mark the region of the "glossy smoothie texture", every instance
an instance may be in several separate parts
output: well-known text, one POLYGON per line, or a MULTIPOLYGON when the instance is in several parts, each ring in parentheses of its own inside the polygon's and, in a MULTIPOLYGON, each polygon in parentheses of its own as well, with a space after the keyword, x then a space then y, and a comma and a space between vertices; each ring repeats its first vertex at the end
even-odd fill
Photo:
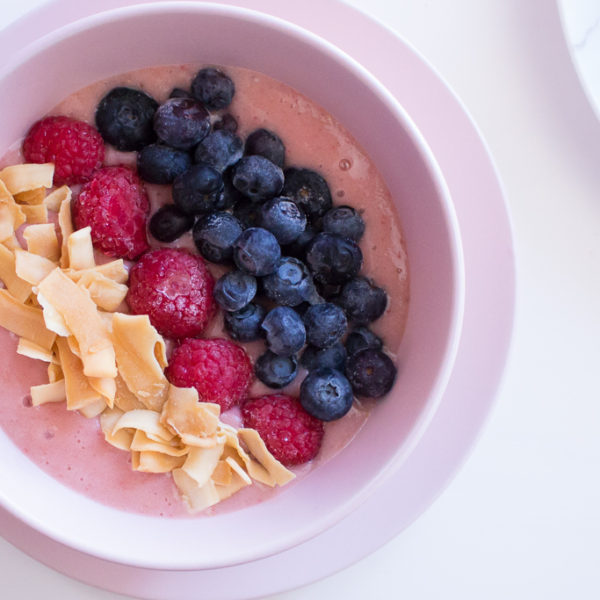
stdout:
MULTIPOLYGON (((387 350, 393 355, 401 341, 408 305, 408 273, 400 226, 390 195, 375 166, 348 132, 327 112, 291 88, 262 74, 238 68, 226 68, 236 85, 236 93, 229 109, 241 125, 237 133, 243 137, 258 127, 270 128, 282 138, 286 146, 286 165, 311 168, 320 172, 328 181, 335 204, 348 204, 362 212, 367 230, 360 244, 364 255, 363 272, 385 288, 390 299, 387 311, 371 328, 385 339, 387 350)), ((32 407, 27 402, 29 387, 45 381, 46 365, 15 354, 16 338, 2 330, 0 340, 4 349, 1 377, 6 382, 4 400, 0 405, 0 425, 27 456, 56 479, 102 503, 126 510, 161 516, 187 516, 186 509, 169 475, 146 474, 132 471, 128 455, 106 444, 96 419, 88 420, 77 414, 66 411, 63 404, 32 407)), ((160 102, 164 101, 173 87, 187 88, 199 65, 185 65, 149 68, 101 81, 73 94, 50 112, 93 122, 97 102, 114 86, 123 85, 142 89, 160 102)), ((342 419, 325 425, 326 432, 322 449, 314 462, 293 469, 300 478, 341 450, 361 429, 374 403, 360 401, 342 419)), ((256 483, 230 499, 202 513, 218 513, 261 501, 293 487, 293 483, 278 491, 256 483)), ((170 186, 147 185, 153 211, 170 200, 170 186)), ((122 153, 107 149, 106 164, 135 164, 135 153, 122 153)), ((220 313, 204 337, 224 335, 220 313)), ((265 349, 262 341, 244 345, 253 360, 265 349)), ((234 409, 223 414, 223 421, 239 425, 239 409, 234 409)), ((262 383, 256 381, 249 395, 256 396, 271 392, 262 383)), ((172 245, 194 248, 189 232, 172 245)), ((284 391, 295 394, 303 377, 302 373, 284 391)), ((218 277, 224 268, 209 264, 209 268, 218 277)), ((21 157, 13 155, 3 161, 19 162, 21 157)))

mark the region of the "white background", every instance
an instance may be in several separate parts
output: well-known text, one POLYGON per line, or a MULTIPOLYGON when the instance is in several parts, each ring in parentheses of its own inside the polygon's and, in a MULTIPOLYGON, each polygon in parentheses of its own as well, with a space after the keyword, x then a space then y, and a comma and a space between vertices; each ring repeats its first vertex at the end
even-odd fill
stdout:
MULTIPOLYGON (((429 60, 461 98, 479 126, 496 161, 505 186, 515 228, 518 276, 517 320, 512 352, 497 405, 471 457, 448 489, 418 521, 382 549, 347 570, 308 587, 272 597, 277 600, 347 598, 470 599, 600 599, 600 124, 586 100, 568 58, 566 43, 556 27, 556 9, 552 0, 350 0, 351 4, 375 16, 406 38, 429 60)), ((64 600, 112 600, 123 597, 94 589, 56 574, 0 539, 0 598, 27 600, 42 596, 64 600)), ((3 0, 3 26, 41 0, 19 0, 17 7, 3 0)))

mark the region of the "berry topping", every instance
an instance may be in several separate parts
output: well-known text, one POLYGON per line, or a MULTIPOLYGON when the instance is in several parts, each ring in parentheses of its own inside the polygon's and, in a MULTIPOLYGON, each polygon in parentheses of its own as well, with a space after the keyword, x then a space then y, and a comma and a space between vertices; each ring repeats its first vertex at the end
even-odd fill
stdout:
POLYGON ((295 354, 300 351, 306 342, 306 333, 304 324, 300 315, 290 307, 280 306, 269 311, 263 320, 261 327, 266 333, 267 346, 274 353, 281 356, 290 356, 295 354))
POLYGON ((285 148, 281 139, 274 132, 261 128, 251 133, 246 139, 245 150, 245 155, 259 155, 266 158, 282 169, 285 161, 285 148))
POLYGON ((259 227, 261 222, 261 206, 243 197, 243 199, 236 203, 233 208, 233 213, 246 228, 259 227))
POLYGON ((168 145, 181 150, 187 150, 193 147, 205 137, 210 130, 210 117, 208 112, 201 103, 192 98, 172 98, 159 106, 154 116, 154 129, 159 139, 168 145))
POLYGON ((228 113, 222 115, 222 117, 213 124, 213 131, 222 130, 226 130, 236 134, 238 127, 238 123, 234 116, 228 113))
POLYGON ((362 265, 362 253, 359 246, 351 240, 327 233, 318 233, 306 248, 306 261, 315 278, 319 283, 334 284, 342 283, 357 275, 362 265))
POLYGON ((223 180, 219 172, 207 164, 200 163, 193 166, 175 179, 172 190, 173 201, 185 214, 196 215, 214 211, 219 200, 219 193, 223 187, 223 180))
POLYGON ((192 95, 190 91, 180 88, 175 87, 177 88, 173 88, 169 95, 169 98, 188 98, 192 97, 192 95))
POLYGON ((338 370, 343 372, 345 368, 346 356, 346 348, 339 342, 327 348, 318 348, 309 344, 301 355, 300 363, 308 370, 311 371, 320 367, 327 367, 338 370))
POLYGON ((255 364, 255 375, 259 380, 270 388, 279 389, 284 387, 290 383, 297 375, 297 361, 295 357, 289 357, 279 356, 268 350, 258 358, 255 364))
POLYGON ((352 388, 347 378, 339 371, 324 366, 310 372, 301 384, 300 391, 300 403, 309 414, 323 421, 330 421, 338 419, 345 415, 351 408, 353 401, 352 388))
POLYGON ((283 197, 271 199, 263 204, 261 210, 261 226, 273 233, 280 244, 284 245, 293 242, 305 230, 307 221, 305 215, 293 201, 283 197))
POLYGON ((185 172, 193 164, 190 156, 187 152, 179 150, 160 144, 151 144, 146 146, 138 153, 137 162, 137 168, 139 176, 144 180, 150 183, 157 184, 171 184, 175 178, 185 172))
POLYGON ((348 358, 346 365, 346 374, 356 395, 365 397, 376 398, 382 397, 389 392, 393 385, 396 376, 397 370, 393 362, 389 356, 379 350, 371 349, 365 349, 359 351, 348 358))
POLYGON ((308 245, 317 234, 317 230, 312 225, 308 224, 305 229, 292 243, 285 246, 284 251, 286 255, 294 257, 304 261, 306 257, 306 249, 308 245))
POLYGON ((305 212, 309 219, 314 220, 324 215, 332 206, 332 199, 328 184, 323 177, 314 171, 306 169, 289 168, 285 170, 285 181, 282 193, 281 195, 289 197, 305 212))
POLYGON ((365 224, 360 214, 353 208, 349 206, 339 206, 331 209, 324 215, 322 223, 323 231, 351 239, 357 243, 362 237, 365 230, 365 224))
POLYGON ((118 87, 111 90, 100 102, 97 108, 95 117, 96 125, 105 141, 111 144, 120 151, 136 151, 156 140, 156 136, 153 126, 153 119, 159 103, 143 92, 135 89, 124 87, 118 87))
POLYGON ((251 275, 236 270, 224 274, 216 283, 214 289, 214 297, 218 304, 226 311, 237 311, 242 309, 253 300, 257 290, 257 283, 255 278, 251 275))
POLYGON ((240 202, 250 203, 232 184, 229 169, 227 169, 222 175, 224 185, 222 189, 219 193, 216 208, 222 211, 233 208, 240 202))
POLYGON ((104 142, 99 132, 89 124, 63 116, 56 116, 45 118, 35 123, 28 132, 23 143, 23 154, 26 161, 30 163, 54 163, 55 167, 54 176, 54 185, 70 185, 87 181, 95 170, 101 167, 105 153, 104 142))
POLYGON ((223 129, 211 132, 200 142, 196 148, 194 156, 196 162, 202 162, 210 165, 220 172, 224 171, 228 167, 238 162, 243 157, 243 142, 236 134, 223 129))
POLYGON ((347 315, 349 320, 357 324, 366 324, 375 320, 383 314, 387 305, 387 294, 383 289, 376 286, 371 280, 364 277, 356 277, 344 285, 339 296, 336 300, 336 303, 343 308, 347 315))
POLYGON ((225 329, 234 340, 245 342, 255 341, 264 337, 264 333, 261 327, 266 311, 262 306, 254 303, 250 303, 242 309, 234 312, 226 312, 224 316, 225 329))
POLYGON ((346 339, 345 345, 348 355, 352 355, 361 350, 370 348, 371 349, 381 350, 383 346, 382 340, 375 334, 366 327, 357 327, 350 332, 346 339))
POLYGON ((268 449, 276 459, 286 466, 292 466, 307 462, 315 457, 319 451, 324 433, 322 422, 308 414, 296 399, 286 395, 276 394, 248 400, 242 406, 242 414, 244 426, 255 429, 264 441, 268 449))
POLYGON ((170 382, 179 387, 194 387, 198 392, 200 402, 210 402, 219 404, 223 412, 238 404, 244 398, 253 379, 253 373, 251 361, 243 348, 226 339, 184 339, 174 350, 165 373, 170 382))
POLYGON ((239 269, 256 276, 264 276, 273 272, 281 255, 281 251, 276 239, 269 231, 256 227, 244 230, 234 243, 233 250, 234 260, 239 269))
POLYGON ((290 306, 296 306, 312 298, 315 293, 312 278, 306 266, 300 260, 290 257, 282 257, 277 263, 274 272, 264 277, 263 282, 263 290, 267 298, 281 305, 290 306))
POLYGON ((170 204, 162 207, 151 217, 149 224, 149 230, 152 236, 159 241, 166 243, 172 242, 192 228, 194 218, 182 212, 175 206, 170 204))
POLYGON ((236 217, 226 212, 217 212, 208 215, 199 220, 195 225, 193 231, 193 238, 196 246, 201 255, 206 259, 214 263, 227 264, 232 261, 233 251, 233 245, 244 229, 236 217))
POLYGON ((338 342, 345 333, 347 325, 347 319, 342 309, 334 304, 330 303, 320 303, 312 306, 307 310, 304 316, 304 321, 308 343, 319 348, 329 347, 338 342))
POLYGON ((256 155, 242 158, 233 168, 233 183, 234 187, 247 197, 256 202, 265 200, 277 196, 282 189, 284 180, 283 171, 276 165, 267 159, 261 156, 256 155))
POLYGON ((120 258, 135 259, 149 248, 146 236, 146 222, 149 211, 149 202, 143 186, 135 172, 123 165, 100 168, 82 188, 73 205, 73 217, 76 229, 90 226, 92 239, 95 246, 109 256, 120 258))
POLYGON ((219 70, 214 68, 204 68, 198 72, 192 82, 191 88, 194 97, 204 104, 209 110, 218 110, 226 108, 231 102, 235 91, 235 87, 233 82, 226 74, 219 70))
POLYGON ((129 290, 126 299, 133 314, 148 314, 151 322, 161 335, 171 338, 178 338, 198 336, 202 333, 215 311, 213 292, 214 281, 203 260, 199 257, 182 250, 164 248, 145 253, 130 271, 129 290))

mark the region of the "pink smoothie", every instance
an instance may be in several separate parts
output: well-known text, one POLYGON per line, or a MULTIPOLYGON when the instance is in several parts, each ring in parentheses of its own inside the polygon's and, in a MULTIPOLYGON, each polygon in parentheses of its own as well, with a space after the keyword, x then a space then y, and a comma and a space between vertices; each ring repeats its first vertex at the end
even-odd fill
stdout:
MULTIPOLYGON (((409 291, 407 261, 398 217, 388 190, 374 164, 344 127, 319 106, 291 88, 262 74, 232 66, 226 70, 237 86, 234 99, 228 110, 239 122, 239 136, 244 137, 254 129, 264 127, 274 131, 282 138, 286 147, 286 165, 311 168, 321 173, 329 183, 335 204, 349 204, 361 212, 366 223, 366 231, 360 245, 364 255, 363 272, 386 289, 390 300, 385 313, 371 328, 385 339, 387 351, 393 356, 401 340, 407 315, 409 291)), ((46 364, 16 354, 17 338, 4 330, 0 330, 1 363, 0 378, 4 383, 3 399, 0 403, 0 425, 17 446, 42 469, 66 485, 102 503, 124 510, 159 516, 189 516, 169 475, 145 474, 132 471, 128 454, 105 443, 97 418, 89 420, 76 413, 66 411, 63 403, 31 407, 29 386, 47 382, 46 364)), ((95 107, 104 94, 117 85, 143 89, 160 103, 166 99, 173 87, 187 88, 199 65, 184 65, 149 68, 103 80, 71 95, 49 113, 66 115, 93 123, 95 107)), ((236 509, 266 500, 276 493, 291 493, 296 482, 343 449, 363 426, 371 410, 376 410, 374 401, 356 401, 351 411, 340 420, 326 424, 324 442, 319 454, 312 462, 293 469, 297 480, 276 491, 257 483, 201 514, 212 514, 236 509)), ((147 185, 153 211, 170 200, 170 186, 147 185)), ((135 153, 121 153, 112 149, 107 151, 106 164, 135 164, 135 153)), ((206 337, 223 336, 223 315, 219 314, 206 333, 206 337)), ((265 348, 262 341, 244 345, 254 360, 265 348)), ((18 149, 5 154, 2 165, 23 162, 18 149)), ((234 409, 222 415, 223 420, 234 425, 240 424, 239 409, 234 409)), ((251 397, 273 392, 258 381, 251 388, 251 397)), ((172 245, 194 249, 190 234, 186 234, 172 245)), ((295 394, 304 374, 300 374, 284 392, 295 394)), ((208 264, 214 275, 219 276, 224 268, 208 264)))

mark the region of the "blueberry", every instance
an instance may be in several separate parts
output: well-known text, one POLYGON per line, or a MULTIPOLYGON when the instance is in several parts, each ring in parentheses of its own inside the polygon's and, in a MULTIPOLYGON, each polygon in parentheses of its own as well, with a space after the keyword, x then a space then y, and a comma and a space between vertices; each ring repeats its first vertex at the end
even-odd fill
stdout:
POLYGON ((238 127, 238 123, 234 116, 229 113, 225 113, 220 119, 213 123, 213 131, 222 130, 226 130, 236 134, 238 127))
POLYGON ((314 285, 310 273, 305 265, 297 259, 290 257, 283 257, 277 262, 274 272, 264 277, 262 283, 265 296, 278 304, 288 306, 296 306, 313 297, 314 291, 314 285))
POLYGON ((202 104, 192 98, 171 98, 159 106, 154 116, 154 128, 158 138, 168 145, 178 149, 187 150, 199 143, 210 131, 210 120, 209 113, 202 104))
POLYGON ((343 310, 334 304, 330 303, 320 303, 312 306, 307 310, 304 316, 304 321, 308 343, 319 348, 323 348, 331 346, 339 341, 346 331, 347 325, 347 320, 343 310))
POLYGON ((219 278, 215 284, 213 294, 216 301, 225 311, 237 311, 243 308, 251 302, 256 294, 257 288, 257 283, 254 277, 240 271, 230 271, 219 278))
POLYGON ((151 97, 140 90, 124 87, 113 88, 98 104, 95 116, 96 125, 104 140, 120 151, 136 151, 156 140, 156 135, 153 128, 153 118, 159 104, 151 97))
POLYGON ((175 87, 177 88, 173 88, 169 95, 169 98, 191 98, 192 96, 191 92, 187 90, 180 88, 175 87))
POLYGON ((210 165, 222 173, 228 167, 238 162, 243 154, 243 141, 236 135, 226 130, 218 130, 210 133, 200 142, 196 148, 194 156, 196 162, 202 162, 210 165))
POLYGON ((233 169, 233 185, 243 194, 255 202, 263 201, 278 195, 282 188, 284 179, 282 170, 269 160, 261 156, 256 155, 242 158, 233 169))
POLYGON ((322 367, 310 372, 301 384, 300 391, 300 403, 309 414, 323 421, 330 421, 338 419, 347 414, 353 404, 353 397, 352 388, 349 381, 340 371, 326 367, 322 367))
POLYGON ((285 159, 285 148, 283 142, 274 132, 262 128, 252 132, 246 139, 245 150, 245 155, 259 155, 268 159, 282 169, 285 159))
POLYGON ((365 277, 356 277, 344 285, 336 301, 337 304, 342 307, 348 316, 349 320, 357 324, 367 324, 379 318, 385 311, 387 304, 387 294, 383 289, 375 285, 372 280, 365 277))
MULTIPOLYGON (((226 169, 222 174, 223 181, 224 185, 218 196, 216 207, 217 210, 225 210, 234 208, 239 202, 248 202, 248 200, 236 189, 233 186, 230 175, 230 169, 226 169)), ((258 225, 258 218, 256 222, 258 225)))
POLYGON ((266 333, 267 344, 269 349, 274 353, 281 356, 290 356, 295 354, 301 350, 306 341, 306 334, 304 325, 302 319, 298 313, 291 308, 283 306, 279 306, 269 311, 263 320, 261 327, 266 333))
POLYGON ((216 212, 208 215, 198 220, 193 229, 193 238, 196 246, 201 255, 206 259, 214 263, 224 264, 228 264, 232 262, 233 254, 233 244, 243 231, 243 227, 236 217, 226 212, 216 212))
POLYGON ((261 223, 262 227, 272 232, 275 236, 280 244, 284 245, 292 242, 305 230, 307 221, 306 217, 294 202, 284 197, 278 197, 267 201, 262 205, 261 212, 261 223))
POLYGON ((268 275, 274 271, 281 255, 281 251, 276 239, 269 231, 256 227, 246 229, 242 232, 233 245, 233 254, 234 260, 239 269, 256 276, 263 276, 268 275))
POLYGON ((149 230, 153 237, 159 241, 168 243, 177 239, 193 226, 193 217, 187 215, 179 210, 176 206, 170 204, 162 207, 151 217, 149 224, 149 230))
POLYGON ((285 177, 285 181, 281 195, 290 197, 305 213, 312 222, 323 215, 332 207, 332 199, 330 190, 328 185, 324 178, 316 172, 308 169, 287 168, 284 173, 285 177))
POLYGON ((346 364, 346 374, 356 395, 371 398, 378 398, 383 396, 389 392, 393 385, 397 374, 397 370, 391 358, 386 354, 379 350, 368 348, 357 352, 349 357, 346 364))
POLYGON ((323 231, 351 239, 357 243, 362 237, 365 230, 365 224, 360 214, 353 208, 349 206, 340 206, 330 209, 324 216, 322 222, 323 231))
POLYGON ((306 249, 310 241, 316 236, 318 232, 311 224, 307 224, 305 230, 292 242, 286 245, 283 252, 287 255, 292 256, 301 260, 305 260, 306 254, 306 249))
POLYGON ((317 348, 316 346, 308 345, 302 354, 300 362, 307 370, 311 371, 321 367, 327 367, 341 371, 344 371, 347 354, 343 345, 339 342, 327 348, 317 348))
POLYGON ((329 300, 335 302, 340 293, 342 288, 342 284, 321 283, 317 286, 318 292, 325 300, 329 300))
POLYGON ((351 240, 327 233, 318 233, 308 245, 306 252, 306 261, 313 274, 314 278, 320 283, 331 284, 337 284, 342 283, 357 275, 362 265, 362 253, 359 246, 351 240))
POLYGON ((277 389, 282 388, 289 384, 297 376, 297 361, 295 357, 291 356, 280 356, 268 350, 258 358, 255 364, 254 370, 257 377, 260 381, 269 387, 277 389))
POLYGON ((235 91, 235 87, 233 82, 226 74, 219 70, 214 68, 204 68, 197 73, 192 82, 191 88, 194 97, 205 105, 209 110, 219 110, 227 107, 231 102, 235 91))
POLYGON ((177 176, 182 174, 193 164, 190 156, 187 152, 179 150, 160 144, 150 144, 141 149, 138 154, 137 161, 137 168, 139 176, 146 182, 156 184, 171 184, 177 176))
POLYGON ((244 199, 237 202, 233 208, 233 214, 239 219, 243 226, 247 228, 254 227, 259 227, 261 222, 261 205, 252 202, 244 197, 244 199))
POLYGON ((172 190, 173 202, 184 212, 191 215, 207 213, 215 210, 219 199, 219 194, 223 188, 223 180, 221 174, 209 165, 198 163, 175 179, 172 190))
POLYGON ((383 340, 366 327, 357 327, 350 332, 345 341, 345 345, 348 355, 352 355, 363 349, 372 349, 381 350, 383 346, 383 340))
POLYGON ((226 330, 232 339, 242 342, 256 341, 264 337, 264 333, 261 327, 266 311, 262 306, 251 302, 241 309, 233 312, 226 312, 224 316, 224 322, 226 330))

